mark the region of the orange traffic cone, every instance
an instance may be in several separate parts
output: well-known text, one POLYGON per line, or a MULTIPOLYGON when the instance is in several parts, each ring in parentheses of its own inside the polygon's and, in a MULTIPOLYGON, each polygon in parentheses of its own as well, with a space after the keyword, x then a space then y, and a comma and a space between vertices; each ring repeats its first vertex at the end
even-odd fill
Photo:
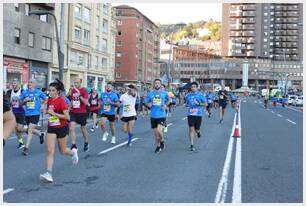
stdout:
POLYGON ((237 138, 240 137, 239 130, 239 128, 237 124, 236 124, 234 132, 233 137, 237 138))

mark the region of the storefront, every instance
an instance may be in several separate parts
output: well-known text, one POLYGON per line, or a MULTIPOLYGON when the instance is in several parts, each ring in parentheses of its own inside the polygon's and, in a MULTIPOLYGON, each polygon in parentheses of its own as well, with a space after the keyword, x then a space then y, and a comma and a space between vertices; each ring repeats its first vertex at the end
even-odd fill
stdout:
POLYGON ((3 61, 4 79, 4 85, 6 85, 6 83, 11 83, 13 79, 18 79, 19 81, 22 85, 26 85, 29 79, 29 64, 26 60, 22 59, 13 58, 9 57, 4 57, 3 61))
POLYGON ((104 91, 105 83, 105 77, 88 75, 87 78, 87 88, 86 86, 88 93, 92 88, 96 88, 98 92, 102 92, 104 91))
POLYGON ((30 76, 31 78, 36 80, 36 86, 39 88, 47 88, 48 82, 48 63, 33 61, 31 61, 30 76))

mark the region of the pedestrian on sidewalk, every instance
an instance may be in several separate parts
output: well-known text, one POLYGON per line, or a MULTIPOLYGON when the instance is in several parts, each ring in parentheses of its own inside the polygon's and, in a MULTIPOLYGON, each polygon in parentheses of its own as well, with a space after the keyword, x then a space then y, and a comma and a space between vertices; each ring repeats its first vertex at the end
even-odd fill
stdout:
POLYGON ((59 94, 64 90, 64 86, 62 82, 57 79, 55 81, 49 84, 50 93, 50 97, 47 103, 47 110, 43 112, 49 115, 48 127, 47 136, 47 171, 40 175, 40 179, 51 183, 53 180, 52 172, 54 161, 55 144, 58 143, 59 150, 62 155, 67 155, 72 157, 73 164, 78 164, 78 159, 77 152, 76 148, 72 148, 66 147, 67 135, 69 130, 67 121, 70 117, 68 111, 68 104, 66 104, 65 97, 59 94))

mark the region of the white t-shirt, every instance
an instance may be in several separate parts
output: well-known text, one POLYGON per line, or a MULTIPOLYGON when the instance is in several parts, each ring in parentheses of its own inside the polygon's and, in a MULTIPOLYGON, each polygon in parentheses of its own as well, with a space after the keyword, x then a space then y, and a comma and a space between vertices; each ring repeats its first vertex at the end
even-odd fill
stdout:
POLYGON ((127 117, 136 116, 136 112, 135 107, 137 95, 137 93, 135 97, 134 97, 128 94, 129 93, 125 93, 120 97, 120 101, 122 105, 122 115, 123 117, 127 117))

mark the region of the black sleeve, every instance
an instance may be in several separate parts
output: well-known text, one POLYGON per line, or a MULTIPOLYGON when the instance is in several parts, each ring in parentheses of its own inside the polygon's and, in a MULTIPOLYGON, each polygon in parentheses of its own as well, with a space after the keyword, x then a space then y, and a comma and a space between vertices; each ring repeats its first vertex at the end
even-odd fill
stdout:
POLYGON ((6 112, 10 111, 10 105, 7 97, 3 92, 3 114, 6 112))

